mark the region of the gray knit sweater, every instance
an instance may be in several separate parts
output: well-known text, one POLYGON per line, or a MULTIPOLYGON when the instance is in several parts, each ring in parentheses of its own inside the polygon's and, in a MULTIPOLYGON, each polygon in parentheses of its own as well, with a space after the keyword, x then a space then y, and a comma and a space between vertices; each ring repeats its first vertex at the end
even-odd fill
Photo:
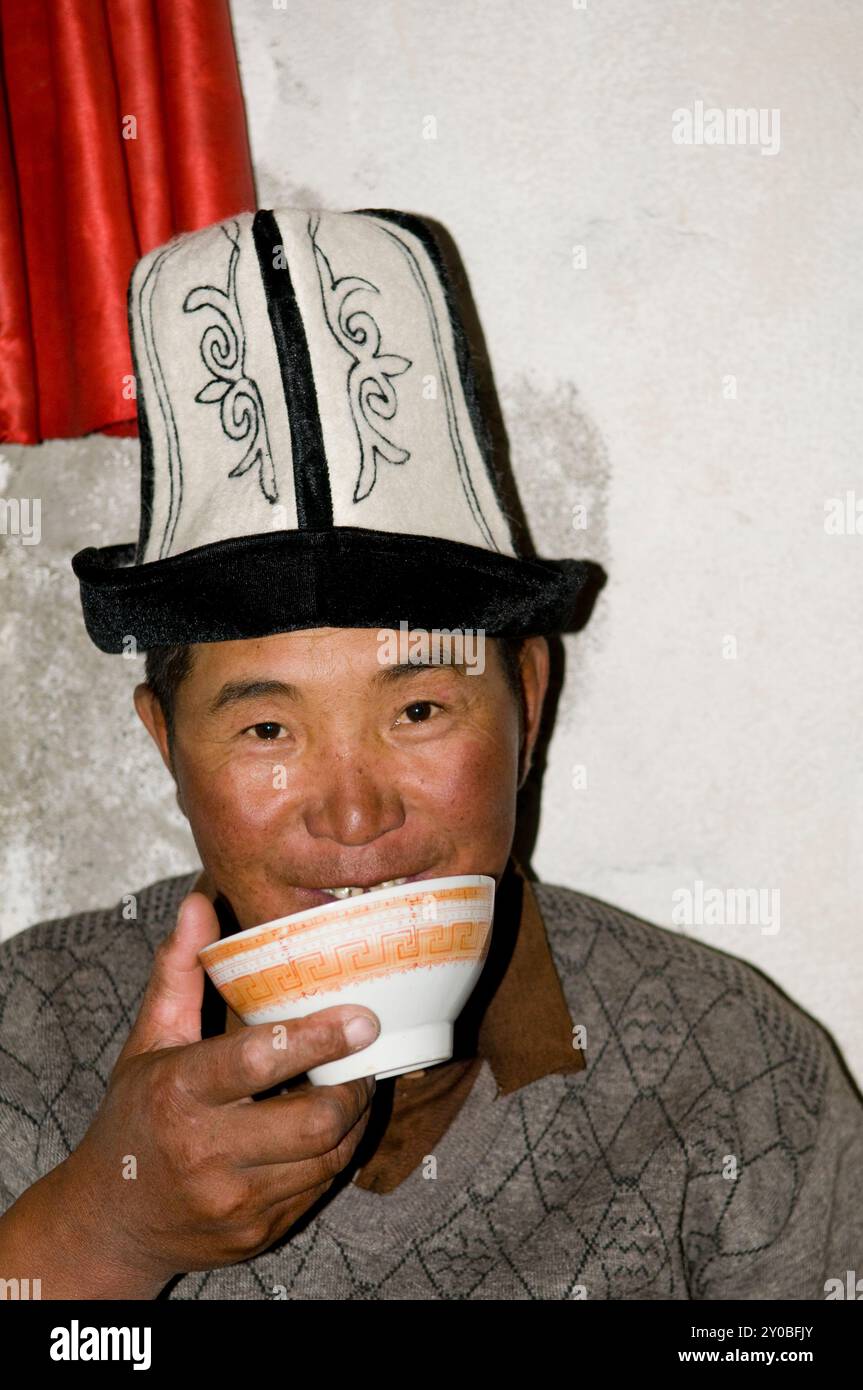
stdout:
MULTIPOLYGON (((824 1299, 826 1281, 863 1273, 863 1107, 824 1032, 755 970, 736 959, 566 888, 533 884, 573 1021, 586 1026, 586 1070, 542 1079, 500 1099, 487 1061, 463 1107, 436 1148, 437 1176, 424 1178, 424 1164, 386 1196, 345 1183, 330 1190, 307 1218, 265 1253, 230 1267, 180 1276, 160 1296, 172 1299, 824 1299)), ((124 918, 123 904, 37 924, 0 944, 0 1211, 71 1152, 86 1131, 140 1003, 156 945, 174 926, 178 905, 197 879, 198 870, 137 891, 137 918, 124 918)))

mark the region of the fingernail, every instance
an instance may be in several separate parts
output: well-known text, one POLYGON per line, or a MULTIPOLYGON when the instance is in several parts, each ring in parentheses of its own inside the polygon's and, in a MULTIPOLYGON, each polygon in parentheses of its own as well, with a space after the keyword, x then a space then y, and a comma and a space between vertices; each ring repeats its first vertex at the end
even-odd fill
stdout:
POLYGON ((344 1034, 353 1051, 357 1050, 371 1043, 377 1035, 378 1029, 374 1021, 366 1015, 356 1015, 347 1021, 344 1026, 344 1034))

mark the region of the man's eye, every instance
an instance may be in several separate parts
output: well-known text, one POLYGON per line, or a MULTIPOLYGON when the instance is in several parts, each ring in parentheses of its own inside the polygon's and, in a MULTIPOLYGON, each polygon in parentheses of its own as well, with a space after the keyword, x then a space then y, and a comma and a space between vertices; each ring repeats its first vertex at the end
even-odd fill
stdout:
POLYGON ((277 731, 285 727, 274 721, 266 721, 254 725, 244 731, 244 735, 253 731, 258 741, 275 741, 275 735, 269 732, 260 733, 263 731, 277 731))
POLYGON ((430 714, 426 712, 436 709, 440 709, 443 707, 430 701, 416 701, 404 708, 403 713, 410 715, 418 712, 418 717, 409 719, 411 723, 418 723, 429 722, 430 714))

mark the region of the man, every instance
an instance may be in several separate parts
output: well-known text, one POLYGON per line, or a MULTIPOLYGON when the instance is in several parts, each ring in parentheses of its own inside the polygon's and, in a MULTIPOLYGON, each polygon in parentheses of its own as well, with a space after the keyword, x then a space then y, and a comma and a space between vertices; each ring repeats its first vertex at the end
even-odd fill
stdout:
POLYGON ((567 630, 586 582, 586 565, 518 554, 445 257, 428 224, 398 212, 247 214, 172 242, 140 261, 129 288, 143 456, 140 541, 74 556, 88 632, 104 652, 147 651, 147 678, 135 690, 135 706, 173 777, 203 868, 126 895, 114 907, 35 925, 4 944, 0 1024, 0 1278, 41 1279, 43 1298, 814 1299, 862 1265, 863 1226, 856 1187, 863 1162, 863 1109, 824 1032, 751 967, 568 889, 531 882, 512 854, 517 793, 529 771, 550 674, 547 634, 567 630), (282 1049, 269 1025, 239 1026, 204 979, 197 952, 223 935, 394 879, 482 872, 496 879, 490 958, 458 1024, 453 1059, 394 1078, 311 1087, 307 1069, 369 1045, 378 1024, 371 1010, 335 1005, 289 1025, 282 1049), (447 660, 396 651, 389 639, 447 633, 447 660), (454 633, 479 639, 451 652, 454 633))

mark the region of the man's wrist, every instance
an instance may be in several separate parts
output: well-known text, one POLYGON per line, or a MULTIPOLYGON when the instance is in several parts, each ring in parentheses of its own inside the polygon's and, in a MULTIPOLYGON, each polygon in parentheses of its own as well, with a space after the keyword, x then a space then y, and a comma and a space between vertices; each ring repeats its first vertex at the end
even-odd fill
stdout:
POLYGON ((106 1218, 100 1219, 78 1180, 75 1165, 66 1160, 28 1188, 0 1220, 0 1279, 29 1281, 30 1297, 37 1279, 41 1299, 115 1299, 148 1300, 155 1299, 172 1274, 154 1270, 135 1255, 121 1256, 106 1218))

